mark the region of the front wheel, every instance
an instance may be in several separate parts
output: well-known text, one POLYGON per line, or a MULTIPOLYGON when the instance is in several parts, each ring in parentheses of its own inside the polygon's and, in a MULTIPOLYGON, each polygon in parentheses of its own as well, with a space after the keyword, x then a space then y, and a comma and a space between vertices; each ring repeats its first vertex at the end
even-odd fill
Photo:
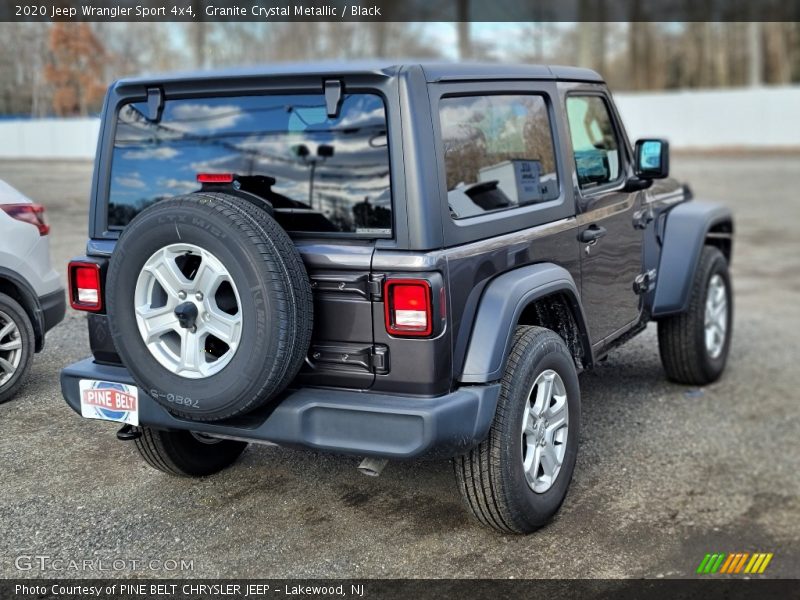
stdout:
POLYGON ((687 310, 680 314, 660 320, 658 324, 659 348, 662 364, 669 379, 683 384, 704 385, 716 381, 724 371, 730 346, 733 321, 733 304, 731 283, 727 261, 722 253, 716 247, 704 246, 692 285, 691 296, 687 310))
POLYGON ((140 435, 135 441, 136 447, 143 459, 153 468, 172 475, 187 477, 202 477, 218 472, 234 463, 247 446, 245 442, 220 439, 189 431, 169 431, 152 429, 148 427, 140 427, 140 435))
POLYGON ((579 386, 574 361, 563 339, 551 330, 526 326, 517 328, 513 347, 509 356, 494 421, 486 440, 470 452, 455 459, 455 472, 461 494, 468 509, 482 524, 503 532, 530 533, 547 523, 563 503, 574 471, 578 445, 580 414, 579 386))

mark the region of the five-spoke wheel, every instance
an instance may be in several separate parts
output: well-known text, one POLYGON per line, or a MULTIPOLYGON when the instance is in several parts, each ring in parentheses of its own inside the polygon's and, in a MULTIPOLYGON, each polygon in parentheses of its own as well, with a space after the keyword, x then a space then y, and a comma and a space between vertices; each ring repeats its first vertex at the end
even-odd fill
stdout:
POLYGON ((181 243, 169 245, 155 252, 145 263, 138 277, 135 290, 135 311, 140 334, 155 360, 176 374, 188 378, 208 377, 223 369, 230 361, 240 344, 242 329, 239 294, 230 274, 220 260, 208 251, 194 244, 181 243))
POLYGON ((523 466, 528 484, 534 492, 541 493, 550 489, 557 477, 563 462, 568 434, 569 414, 566 389, 560 375, 551 369, 542 372, 536 379, 529 395, 528 407, 523 417, 522 435, 523 439, 523 466))
POLYGON ((728 306, 727 289, 721 274, 715 273, 710 279, 707 287, 704 322, 706 348, 710 357, 715 358, 719 357, 723 350, 726 340, 728 316, 728 306))

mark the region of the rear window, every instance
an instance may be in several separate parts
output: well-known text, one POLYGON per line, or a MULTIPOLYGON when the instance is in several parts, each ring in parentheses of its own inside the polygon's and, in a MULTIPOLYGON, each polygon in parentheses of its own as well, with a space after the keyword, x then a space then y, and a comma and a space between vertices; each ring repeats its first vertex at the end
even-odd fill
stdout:
POLYGON ((125 104, 118 113, 109 195, 108 222, 110 230, 122 228, 140 211, 159 200, 199 190, 198 173, 234 173, 241 178, 244 188, 272 202, 278 222, 290 232, 347 234, 378 237, 391 235, 392 215, 389 160, 385 109, 382 99, 376 94, 345 94, 338 118, 328 118, 324 96, 303 94, 202 98, 166 100, 160 121, 148 121, 146 102, 125 104))

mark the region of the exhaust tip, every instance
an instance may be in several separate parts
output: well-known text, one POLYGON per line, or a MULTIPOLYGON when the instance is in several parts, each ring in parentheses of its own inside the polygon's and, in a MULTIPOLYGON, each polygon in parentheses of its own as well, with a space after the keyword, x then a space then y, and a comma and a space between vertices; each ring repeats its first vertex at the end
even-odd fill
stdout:
POLYGON ((367 476, 371 477, 375 477, 379 476, 388 463, 388 459, 377 459, 368 457, 363 459, 361 463, 357 466, 358 471, 367 476))

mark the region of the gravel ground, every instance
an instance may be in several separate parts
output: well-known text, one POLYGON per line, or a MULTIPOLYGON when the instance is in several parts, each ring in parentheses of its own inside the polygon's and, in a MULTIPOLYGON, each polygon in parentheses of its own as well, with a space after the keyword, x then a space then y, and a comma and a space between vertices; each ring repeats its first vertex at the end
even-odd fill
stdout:
MULTIPOLYGON (((64 323, 49 335, 45 352, 37 356, 31 379, 16 399, 0 407, 0 577, 66 575, 56 571, 16 571, 15 557, 32 554, 68 559, 192 560, 194 577, 690 577, 706 552, 764 551, 776 553, 766 576, 800 576, 800 423, 797 390, 800 386, 797 238, 791 232, 800 220, 800 206, 793 191, 800 187, 799 156, 675 157, 673 171, 693 184, 697 196, 726 201, 736 213, 737 227, 733 269, 736 298, 735 337, 727 373, 721 381, 701 391, 668 383, 661 372, 654 327, 611 355, 599 369, 581 376, 584 415, 580 452, 574 481, 562 510, 552 524, 530 537, 501 536, 472 523, 461 507, 448 462, 391 463, 380 478, 365 478, 356 472, 357 459, 263 446, 250 448, 234 467, 211 479, 175 479, 145 467, 132 446, 115 440, 116 425, 80 419, 63 403, 57 382, 60 368, 89 354, 84 317, 70 311, 64 323)), ((53 258, 63 274, 67 259, 83 252, 91 166, 81 163, 1 162, 0 177, 47 205, 52 225, 53 258)), ((117 575, 170 576, 168 570, 139 571, 126 567, 117 575)))

